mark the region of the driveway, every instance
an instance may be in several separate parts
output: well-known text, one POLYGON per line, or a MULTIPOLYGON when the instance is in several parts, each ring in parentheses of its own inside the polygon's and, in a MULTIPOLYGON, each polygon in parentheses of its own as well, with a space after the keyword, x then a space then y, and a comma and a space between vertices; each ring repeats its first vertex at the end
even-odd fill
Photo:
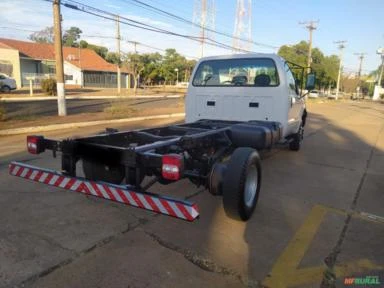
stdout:
MULTIPOLYGON (((224 213, 221 198, 212 196, 208 192, 185 181, 166 186, 159 185, 152 187, 151 191, 186 198, 198 204, 201 217, 192 223, 99 199, 50 187, 9 176, 6 171, 9 160, 22 160, 32 165, 58 169, 61 164, 48 153, 36 156, 20 153, 10 156, 4 151, 0 163, 0 287, 238 287, 344 287, 344 282, 368 276, 384 285, 384 251, 382 242, 384 237, 384 106, 379 104, 350 102, 309 103, 309 118, 302 148, 298 153, 282 148, 262 153, 263 178, 260 198, 253 217, 247 223, 230 220, 224 213)), ((50 132, 58 136, 67 134, 90 133, 94 130, 50 132)), ((138 127, 165 124, 160 122, 134 123, 138 127)))

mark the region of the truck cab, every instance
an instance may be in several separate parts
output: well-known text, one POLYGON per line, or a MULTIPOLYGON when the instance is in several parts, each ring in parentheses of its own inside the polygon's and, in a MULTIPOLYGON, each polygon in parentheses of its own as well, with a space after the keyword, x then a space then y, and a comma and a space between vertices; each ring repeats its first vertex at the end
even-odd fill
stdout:
POLYGON ((306 109, 304 99, 300 97, 299 88, 288 63, 282 58, 275 54, 251 53, 253 54, 240 54, 202 58, 195 67, 189 85, 186 100, 186 122, 193 122, 204 119, 240 121, 268 121, 279 122, 283 129, 283 137, 288 137, 297 133, 305 122, 306 109))

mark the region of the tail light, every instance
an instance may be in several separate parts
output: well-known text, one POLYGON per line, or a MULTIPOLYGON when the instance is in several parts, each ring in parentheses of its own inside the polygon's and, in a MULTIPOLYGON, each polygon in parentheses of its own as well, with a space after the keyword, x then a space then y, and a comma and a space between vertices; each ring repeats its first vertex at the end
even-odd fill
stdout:
POLYGON ((45 151, 44 143, 44 137, 42 136, 38 136, 32 135, 34 136, 27 136, 27 148, 29 153, 34 154, 39 154, 45 151))
POLYGON ((173 180, 178 180, 181 178, 184 166, 184 161, 182 156, 177 154, 168 154, 162 156, 162 176, 164 179, 173 180))

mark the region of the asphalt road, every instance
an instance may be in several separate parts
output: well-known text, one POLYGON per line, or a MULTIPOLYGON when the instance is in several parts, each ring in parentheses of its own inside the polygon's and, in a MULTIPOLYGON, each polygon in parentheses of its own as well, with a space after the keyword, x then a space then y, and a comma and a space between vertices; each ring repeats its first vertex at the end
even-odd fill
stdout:
MULTIPOLYGON (((149 108, 154 107, 158 108, 167 107, 181 101, 177 98, 152 98, 150 99, 134 99, 126 100, 114 99, 110 100, 108 99, 93 100, 87 99, 82 100, 80 99, 67 99, 66 103, 67 105, 67 111, 68 115, 72 115, 76 114, 85 113, 103 112, 105 108, 111 106, 111 103, 118 101, 123 101, 134 109, 149 108)), ((6 111, 7 118, 10 119, 20 118, 24 116, 57 116, 57 102, 56 98, 51 100, 37 101, 9 102, 5 102, 2 104, 6 111)))
MULTIPOLYGON (((364 277, 369 275, 384 285, 384 251, 382 241, 384 237, 384 106, 379 104, 349 102, 311 104, 303 148, 298 152, 292 152, 287 149, 276 149, 262 154, 263 176, 261 192, 258 205, 252 218, 246 223, 234 221, 226 217, 223 211, 221 198, 212 196, 201 188, 196 188, 186 181, 167 186, 157 185, 150 190, 184 198, 199 204, 200 218, 192 223, 130 207, 26 181, 8 175, 7 164, 10 160, 23 160, 32 165, 59 169, 59 161, 52 159, 49 153, 37 156, 22 153, 2 157, 0 163, 0 287, 248 287, 319 287, 323 281, 323 287, 343 287, 344 277, 364 277)), ((141 126, 162 124, 150 122, 137 124, 141 126)), ((93 133, 87 128, 73 133, 93 133)))

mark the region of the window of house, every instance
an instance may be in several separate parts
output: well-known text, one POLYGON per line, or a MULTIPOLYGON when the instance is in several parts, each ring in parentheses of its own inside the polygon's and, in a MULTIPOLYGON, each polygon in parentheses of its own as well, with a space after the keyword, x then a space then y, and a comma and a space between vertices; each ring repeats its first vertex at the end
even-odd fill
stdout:
POLYGON ((64 77, 65 81, 69 80, 73 80, 73 75, 71 75, 65 74, 64 77))

